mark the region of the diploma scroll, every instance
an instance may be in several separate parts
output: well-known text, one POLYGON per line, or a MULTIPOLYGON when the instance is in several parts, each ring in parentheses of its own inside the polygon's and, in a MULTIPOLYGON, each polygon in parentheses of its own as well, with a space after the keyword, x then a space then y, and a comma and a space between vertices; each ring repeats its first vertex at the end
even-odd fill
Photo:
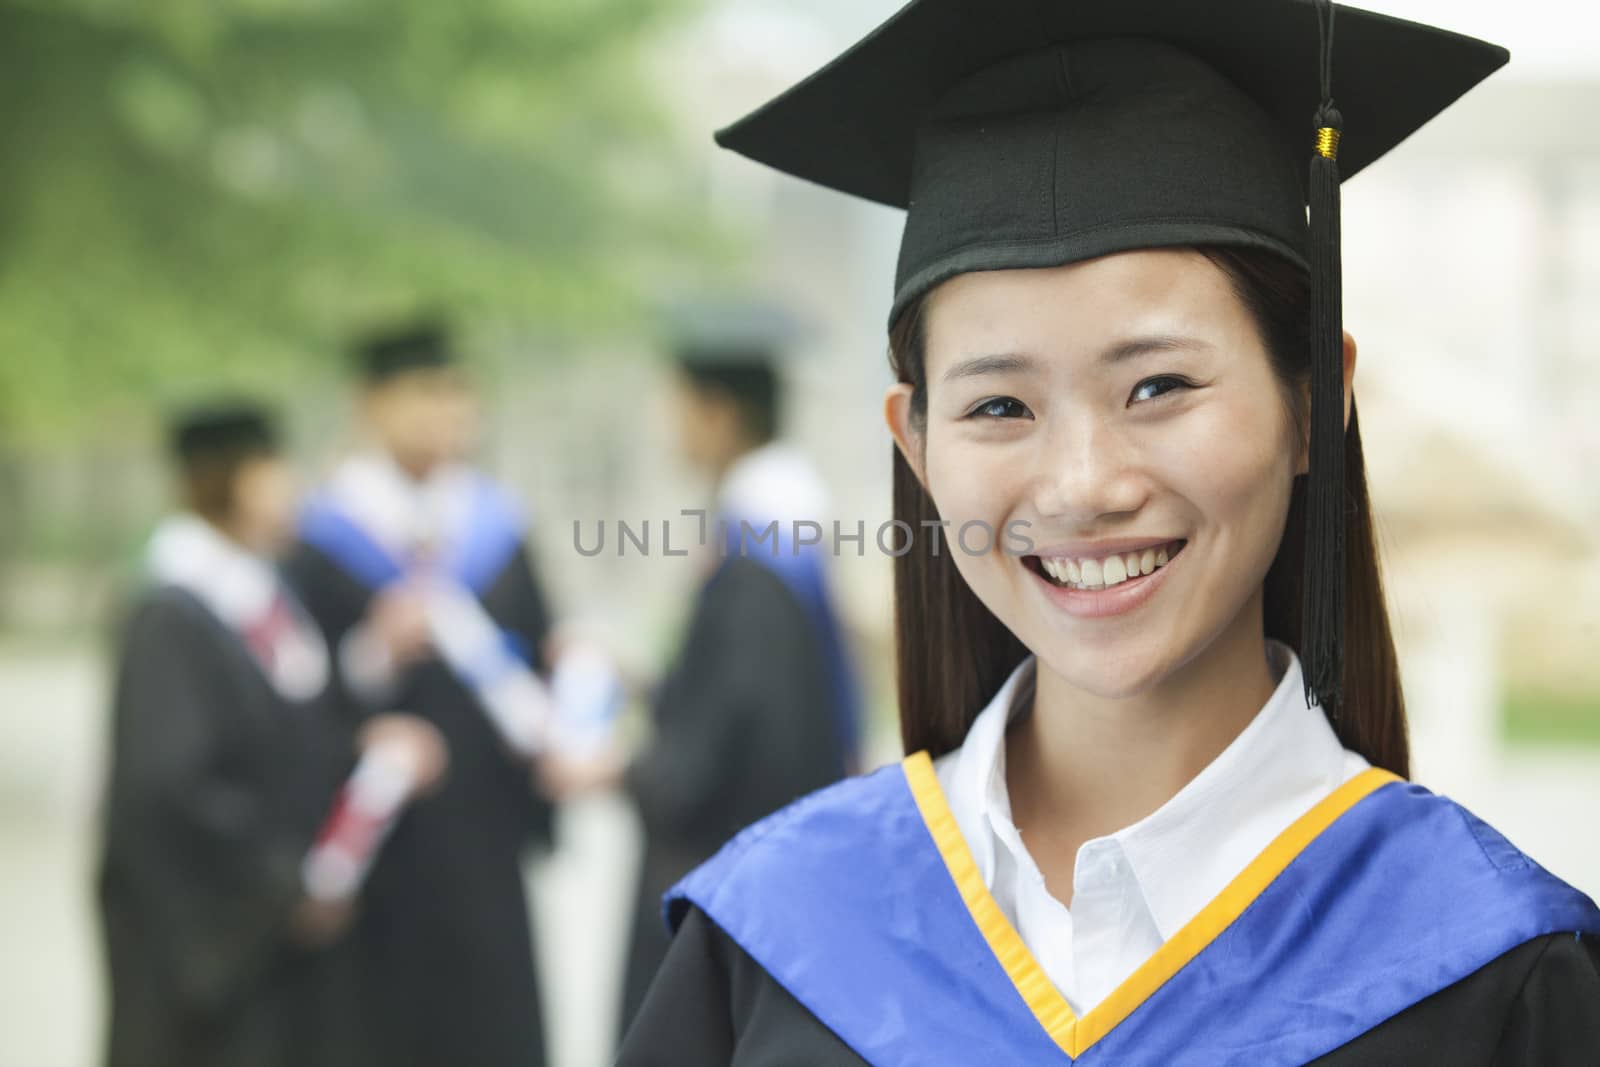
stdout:
POLYGON ((553 668, 551 684, 556 709, 552 743, 561 752, 576 758, 593 757, 610 743, 626 696, 623 685, 609 657, 597 646, 584 642, 571 642, 558 658, 553 668))
POLYGON ((302 880, 305 893, 314 900, 335 901, 354 897, 368 873, 384 840, 389 835, 416 783, 418 772, 412 749, 402 744, 379 742, 368 749, 338 793, 332 810, 302 866, 302 880))

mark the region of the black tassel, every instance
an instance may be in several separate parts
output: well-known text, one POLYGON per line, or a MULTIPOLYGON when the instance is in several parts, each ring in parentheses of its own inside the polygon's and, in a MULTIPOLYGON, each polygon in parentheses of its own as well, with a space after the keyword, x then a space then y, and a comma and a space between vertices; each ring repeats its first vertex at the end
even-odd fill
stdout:
POLYGON ((1322 68, 1322 103, 1315 117, 1316 146, 1311 159, 1308 190, 1311 305, 1311 417, 1306 502, 1306 548, 1302 612, 1302 650, 1307 704, 1320 704, 1330 719, 1337 719, 1342 696, 1345 571, 1343 348, 1340 237, 1340 175, 1336 159, 1343 118, 1332 102, 1333 5, 1322 0, 1317 4, 1322 68))

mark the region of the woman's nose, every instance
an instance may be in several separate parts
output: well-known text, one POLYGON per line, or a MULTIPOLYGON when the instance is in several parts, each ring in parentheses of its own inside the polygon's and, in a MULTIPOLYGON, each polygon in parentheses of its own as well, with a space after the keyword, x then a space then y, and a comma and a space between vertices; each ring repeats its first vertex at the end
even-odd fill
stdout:
POLYGON ((1148 482, 1139 465, 1137 449, 1118 428, 1104 420, 1076 419, 1054 428, 1045 438, 1045 444, 1034 459, 1033 484, 1034 507, 1041 518, 1054 518, 1083 528, 1106 516, 1136 512, 1148 497, 1148 482))

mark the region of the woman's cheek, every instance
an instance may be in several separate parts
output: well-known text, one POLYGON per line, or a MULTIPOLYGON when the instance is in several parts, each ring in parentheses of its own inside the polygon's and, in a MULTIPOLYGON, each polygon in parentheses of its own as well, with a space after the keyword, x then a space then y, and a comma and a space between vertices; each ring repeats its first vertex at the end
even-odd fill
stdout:
POLYGON ((930 492, 942 518, 952 525, 946 536, 952 539, 961 524, 974 521, 985 522, 998 531, 1003 526, 1011 509, 1008 476, 1015 477, 1016 462, 1006 463, 1000 449, 988 448, 968 442, 940 442, 930 439, 926 457, 930 492))
POLYGON ((1213 527, 1236 550, 1250 545, 1249 556, 1270 558, 1275 554, 1292 482, 1292 442, 1282 423, 1264 418, 1260 405, 1217 405, 1174 428, 1174 432, 1162 438, 1153 453, 1158 479, 1185 499, 1205 524, 1213 527))

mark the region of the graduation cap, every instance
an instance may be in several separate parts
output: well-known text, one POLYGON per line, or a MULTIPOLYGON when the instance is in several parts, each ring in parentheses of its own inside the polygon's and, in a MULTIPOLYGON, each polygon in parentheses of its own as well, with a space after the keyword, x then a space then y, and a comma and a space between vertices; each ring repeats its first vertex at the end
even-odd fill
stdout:
POLYGON ((275 420, 263 406, 247 401, 219 401, 187 409, 170 419, 169 434, 171 451, 180 464, 189 468, 215 460, 257 454, 271 454, 279 451, 280 437, 275 420))
POLYGON ((670 351, 679 362, 710 365, 750 363, 773 364, 784 362, 809 335, 802 323, 787 305, 764 297, 719 295, 682 298, 662 308, 660 318, 670 351))
POLYGON ((1442 30, 1317 0, 1113 0, 1097 4, 1048 0, 913 0, 874 32, 810 77, 715 136, 719 144, 795 176, 907 211, 889 322, 942 281, 971 270, 1054 267, 1130 249, 1221 244, 1268 250, 1309 271, 1312 295, 1311 432, 1302 649, 1308 698, 1336 713, 1342 669, 1343 573, 1343 424, 1338 192, 1340 179, 1364 169, 1509 59, 1506 49, 1442 30))
POLYGON ((427 319, 414 322, 385 326, 362 336, 352 346, 353 360, 361 377, 370 385, 376 385, 406 372, 447 367, 456 364, 456 356, 447 326, 438 319, 427 319))
POLYGON ((799 318, 784 304, 760 297, 722 295, 681 299, 662 310, 662 323, 673 358, 682 372, 699 387, 712 389, 732 397, 745 412, 756 435, 765 439, 776 435, 781 397, 781 369, 807 334, 799 318))

